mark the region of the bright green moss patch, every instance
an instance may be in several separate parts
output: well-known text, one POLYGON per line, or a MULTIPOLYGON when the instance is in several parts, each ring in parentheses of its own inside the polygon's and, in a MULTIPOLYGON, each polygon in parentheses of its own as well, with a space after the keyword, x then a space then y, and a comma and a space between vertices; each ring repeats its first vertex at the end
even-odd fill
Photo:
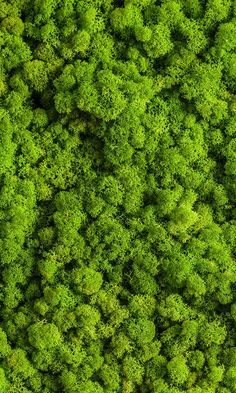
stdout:
POLYGON ((235 298, 236 280, 236 216, 235 212, 236 184, 236 1, 229 0, 0 0, 0 345, 0 393, 236 393, 236 302, 235 298))

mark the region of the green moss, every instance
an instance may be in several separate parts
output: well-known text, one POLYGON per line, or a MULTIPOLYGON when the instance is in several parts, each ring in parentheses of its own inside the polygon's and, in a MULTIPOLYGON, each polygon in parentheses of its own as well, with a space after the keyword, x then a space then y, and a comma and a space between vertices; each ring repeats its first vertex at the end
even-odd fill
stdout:
POLYGON ((235 249, 236 147, 235 138, 236 88, 236 6, 234 0, 35 0, 0 0, 0 335, 0 392, 77 393, 236 393, 235 321, 236 317, 235 289, 236 279, 235 249))

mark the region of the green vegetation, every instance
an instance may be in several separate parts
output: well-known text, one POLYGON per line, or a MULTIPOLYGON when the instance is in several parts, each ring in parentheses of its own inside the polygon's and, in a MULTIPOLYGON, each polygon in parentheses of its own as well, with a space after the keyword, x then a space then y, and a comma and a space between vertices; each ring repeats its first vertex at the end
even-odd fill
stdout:
POLYGON ((236 0, 0 0, 0 345, 0 393, 236 393, 236 209, 236 0))

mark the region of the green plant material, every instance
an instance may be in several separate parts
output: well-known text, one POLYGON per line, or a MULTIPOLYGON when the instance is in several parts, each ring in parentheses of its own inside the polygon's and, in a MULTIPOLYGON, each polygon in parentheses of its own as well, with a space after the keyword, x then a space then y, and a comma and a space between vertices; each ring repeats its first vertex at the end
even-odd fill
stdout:
POLYGON ((236 303, 235 296, 236 274, 236 210, 236 0, 0 0, 0 345, 0 393, 236 393, 236 303))

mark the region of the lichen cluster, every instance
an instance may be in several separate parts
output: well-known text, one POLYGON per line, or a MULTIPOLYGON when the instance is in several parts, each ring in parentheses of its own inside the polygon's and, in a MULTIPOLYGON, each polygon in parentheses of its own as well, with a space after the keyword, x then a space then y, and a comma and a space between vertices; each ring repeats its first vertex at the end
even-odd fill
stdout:
POLYGON ((0 336, 0 393, 236 393, 236 161, 236 0, 0 0, 0 336))

